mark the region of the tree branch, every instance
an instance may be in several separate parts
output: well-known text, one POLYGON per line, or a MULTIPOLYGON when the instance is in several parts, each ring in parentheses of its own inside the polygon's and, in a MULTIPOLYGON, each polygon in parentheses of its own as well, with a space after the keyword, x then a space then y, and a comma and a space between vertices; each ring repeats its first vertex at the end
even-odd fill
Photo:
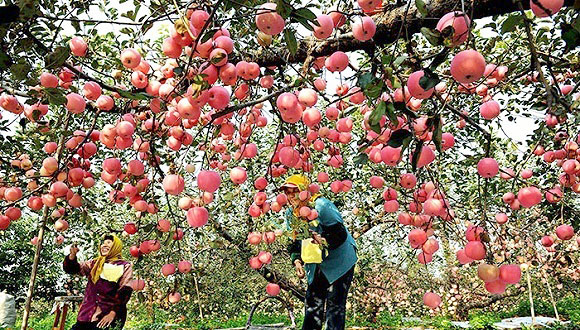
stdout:
POLYGON ((211 117, 211 121, 214 121, 216 119, 238 110, 264 102, 271 98, 276 97, 284 92, 288 91, 291 87, 286 87, 270 94, 264 96, 258 99, 245 103, 239 104, 225 108, 224 110, 214 113, 211 117))
POLYGON ((466 317, 469 310, 474 309, 487 307, 496 302, 502 300, 506 298, 513 297, 520 295, 520 291, 516 291, 509 294, 494 295, 490 299, 483 301, 479 300, 473 303, 469 304, 463 304, 459 307, 457 312, 460 317, 466 317))
MULTIPOLYGON (((437 20, 429 19, 421 19, 416 7, 413 5, 406 14, 406 6, 396 8, 385 13, 372 16, 377 24, 376 36, 371 41, 363 42, 356 40, 351 33, 344 34, 337 38, 318 41, 310 37, 299 41, 297 53, 292 56, 286 47, 269 49, 256 52, 245 58, 232 58, 233 63, 243 60, 256 62, 261 66, 271 66, 282 65, 286 63, 304 63, 309 55, 314 57, 327 56, 339 50, 345 52, 360 50, 370 50, 378 46, 392 43, 398 39, 398 31, 404 26, 409 36, 420 31, 421 27, 435 28, 437 20), (312 48, 308 47, 312 43, 312 48)), ((517 4, 511 1, 501 0, 479 0, 470 2, 473 6, 473 15, 472 19, 476 19, 490 16, 511 13, 519 10, 517 4)), ((455 0, 432 0, 429 10, 429 18, 438 18, 449 12, 456 10, 461 7, 461 1, 455 0)), ((565 6, 570 6, 574 4, 574 0, 565 0, 565 6)), ((529 3, 525 2, 523 7, 529 10, 529 3)))
MULTIPOLYGON (((79 77, 83 79, 95 82, 100 85, 103 89, 119 93, 128 92, 116 87, 111 86, 107 84, 100 80, 90 76, 78 70, 71 64, 64 62, 63 66, 69 69, 79 77)), ((24 33, 31 38, 36 45, 45 53, 50 53, 51 50, 47 47, 39 40, 29 31, 25 29, 24 33)))
POLYGON ((29 98, 30 96, 25 92, 17 90, 14 89, 9 87, 0 85, 0 92, 5 91, 9 94, 24 97, 29 98))
POLYGON ((57 21, 63 20, 64 21, 80 22, 85 23, 111 24, 118 25, 127 25, 140 26, 144 23, 140 22, 126 22, 110 20, 105 20, 87 19, 71 18, 65 17, 67 18, 61 18, 44 15, 38 17, 42 18, 57 21))
MULTIPOLYGON (((304 289, 291 283, 288 279, 278 272, 265 266, 256 271, 261 275, 269 282, 277 283, 282 289, 289 291, 297 298, 304 301, 306 293, 304 289)), ((227 232, 223 228, 219 223, 213 221, 213 226, 220 236, 230 243, 237 245, 233 237, 227 232)), ((247 259, 252 255, 246 246, 238 246, 240 250, 242 259, 243 258, 247 259)))
POLYGON ((525 24, 525 28, 529 45, 530 52, 531 56, 531 62, 532 68, 538 72, 539 78, 546 90, 546 100, 548 108, 548 111, 550 111, 552 106, 552 92, 549 84, 546 79, 541 67, 538 57, 538 55, 534 41, 531 28, 531 23, 524 11, 523 5, 521 0, 517 0, 518 7, 523 18, 525 24))
POLYGON ((471 125, 484 134, 487 140, 490 141, 492 136, 487 130, 482 127, 469 116, 468 116, 464 114, 447 103, 443 101, 443 100, 440 95, 436 95, 446 108, 452 112, 465 120, 471 125))

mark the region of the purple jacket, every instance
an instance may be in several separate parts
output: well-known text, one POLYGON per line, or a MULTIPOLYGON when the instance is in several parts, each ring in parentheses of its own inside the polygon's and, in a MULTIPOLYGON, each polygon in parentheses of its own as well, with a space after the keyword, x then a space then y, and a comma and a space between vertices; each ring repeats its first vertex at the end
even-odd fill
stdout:
MULTIPOLYGON (((124 325, 127 312, 126 305, 131 295, 132 291, 130 284, 132 273, 132 264, 123 260, 119 260, 110 263, 116 265, 124 265, 123 275, 115 283, 101 278, 95 283, 89 279, 85 292, 82 304, 76 319, 81 322, 91 322, 98 321, 112 310, 116 312, 115 321, 122 326, 124 325)), ((90 272, 96 260, 92 260, 79 263, 76 258, 71 260, 66 255, 63 265, 64 271, 69 274, 78 274, 82 276, 90 277, 90 272)))

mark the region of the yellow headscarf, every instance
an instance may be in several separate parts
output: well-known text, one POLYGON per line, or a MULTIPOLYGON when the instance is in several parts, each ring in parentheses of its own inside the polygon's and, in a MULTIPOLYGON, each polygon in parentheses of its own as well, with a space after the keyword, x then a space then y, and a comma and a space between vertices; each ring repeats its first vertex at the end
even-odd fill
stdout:
MULTIPOLYGON (((292 185, 296 186, 299 190, 301 192, 307 190, 310 183, 310 180, 305 176, 300 174, 296 174, 287 178, 284 183, 282 187, 292 185)), ((314 202, 317 198, 321 196, 321 194, 314 194, 309 200, 308 202, 310 203, 314 202)), ((293 213, 297 216, 298 214, 299 208, 295 208, 293 213)))
POLYGON ((96 261, 91 270, 90 277, 93 283, 96 283, 100 277, 105 263, 116 261, 122 259, 122 252, 123 242, 114 234, 105 236, 113 236, 113 244, 109 252, 106 256, 100 256, 100 245, 98 251, 99 256, 95 259, 96 261))
POLYGON ((292 185, 298 187, 299 191, 303 191, 307 189, 310 182, 308 178, 306 176, 298 174, 296 174, 287 178, 284 183, 282 187, 292 185))

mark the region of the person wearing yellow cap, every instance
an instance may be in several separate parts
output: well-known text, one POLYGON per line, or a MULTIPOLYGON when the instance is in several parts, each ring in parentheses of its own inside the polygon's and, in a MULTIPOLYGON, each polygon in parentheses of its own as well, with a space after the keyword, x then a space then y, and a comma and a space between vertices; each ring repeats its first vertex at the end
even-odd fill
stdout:
POLYGON ((355 265, 357 261, 356 244, 353 238, 345 226, 341 215, 334 203, 318 194, 312 196, 308 193, 303 193, 302 200, 299 196, 301 192, 307 192, 310 184, 308 178, 302 175, 293 175, 288 177, 280 188, 288 198, 289 206, 285 214, 287 227, 294 232, 294 242, 289 246, 292 262, 295 267, 298 277, 303 278, 306 274, 308 285, 305 300, 305 315, 302 329, 321 329, 326 320, 326 330, 344 329, 346 318, 346 304, 347 296, 353 277, 355 265), (306 206, 318 213, 317 218, 301 216, 300 209, 306 206), (308 237, 304 237, 304 227, 308 228, 308 237))
POLYGON ((73 244, 70 249, 70 254, 66 256, 63 265, 64 271, 69 274, 77 274, 88 277, 88 283, 86 287, 82 304, 77 317, 77 322, 71 329, 78 330, 109 329, 122 329, 126 319, 126 305, 132 293, 130 283, 132 275, 132 267, 131 263, 122 259, 122 242, 115 234, 105 235, 99 247, 98 256, 94 259, 82 262, 77 261, 76 255, 79 249, 73 244))

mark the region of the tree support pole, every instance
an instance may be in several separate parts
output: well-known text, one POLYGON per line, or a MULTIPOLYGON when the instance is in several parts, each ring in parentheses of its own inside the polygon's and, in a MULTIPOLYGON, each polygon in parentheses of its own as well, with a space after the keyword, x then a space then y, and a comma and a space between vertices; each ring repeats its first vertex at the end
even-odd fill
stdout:
POLYGON ((532 269, 528 268, 526 274, 527 279, 527 283, 529 294, 530 308, 532 320, 532 324, 531 325, 533 329, 535 322, 535 313, 533 301, 532 291, 530 274, 531 270, 532 269))
POLYGON ((555 314, 557 320, 559 321, 559 316, 556 304, 554 298, 553 293, 551 289, 551 286, 549 282, 548 277, 545 270, 543 270, 544 275, 543 278, 546 283, 550 297, 551 301, 555 314))
POLYGON ((26 303, 22 321, 21 330, 26 330, 28 325, 28 321, 29 317, 32 298, 34 293, 35 283, 39 261, 40 261, 40 255, 42 248, 45 228, 48 216, 48 206, 44 206, 43 211, 42 219, 40 225, 38 233, 38 240, 36 246, 35 254, 28 288, 27 295, 26 303))
POLYGON ((196 292, 198 301, 199 313, 201 319, 205 318, 204 317, 202 307, 200 294, 199 290, 198 283, 195 272, 193 275, 193 276, 196 292))

